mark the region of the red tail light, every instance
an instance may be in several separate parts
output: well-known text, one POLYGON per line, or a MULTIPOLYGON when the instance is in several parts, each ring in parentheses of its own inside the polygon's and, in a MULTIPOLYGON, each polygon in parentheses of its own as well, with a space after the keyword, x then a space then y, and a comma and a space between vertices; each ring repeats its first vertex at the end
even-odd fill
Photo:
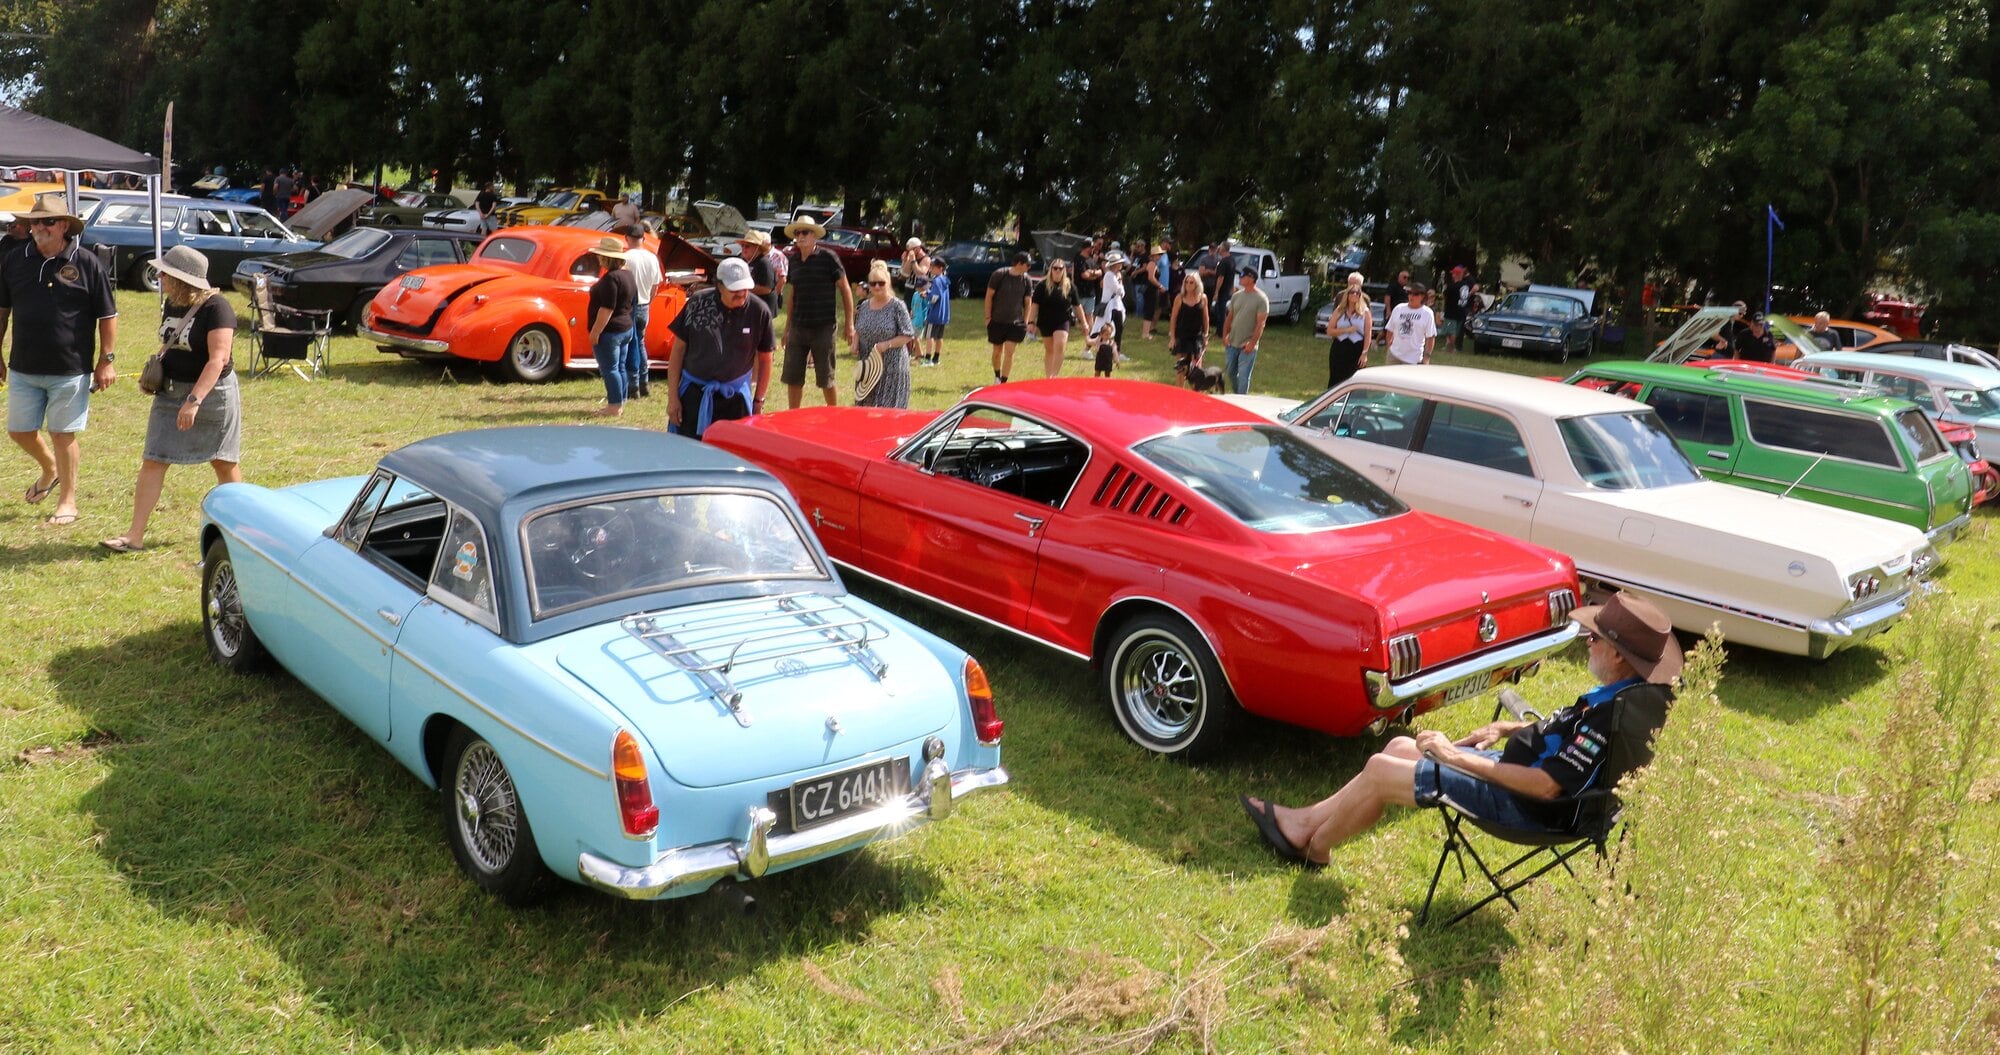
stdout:
POLYGON ((621 820, 626 835, 639 838, 651 836, 657 827, 659 810, 651 795, 645 764, 635 737, 629 731, 621 729, 614 740, 613 755, 613 773, 621 820))
POLYGON ((975 659, 968 657, 965 663, 965 682, 973 719, 976 738, 983 745, 991 746, 1001 739, 1004 729, 1004 723, 997 714, 993 693, 983 669, 975 659))

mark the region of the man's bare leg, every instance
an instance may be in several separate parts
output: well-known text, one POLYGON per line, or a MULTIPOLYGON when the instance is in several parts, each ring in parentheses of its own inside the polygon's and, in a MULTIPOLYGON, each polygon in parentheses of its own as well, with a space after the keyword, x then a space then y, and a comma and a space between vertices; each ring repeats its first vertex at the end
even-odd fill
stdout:
POLYGON ((1280 831, 1311 860, 1324 862, 1331 848, 1374 826, 1388 804, 1414 807, 1414 773, 1420 754, 1411 738, 1399 737, 1391 741, 1382 752, 1370 757, 1362 771, 1334 794, 1306 808, 1293 808, 1273 804, 1280 831))

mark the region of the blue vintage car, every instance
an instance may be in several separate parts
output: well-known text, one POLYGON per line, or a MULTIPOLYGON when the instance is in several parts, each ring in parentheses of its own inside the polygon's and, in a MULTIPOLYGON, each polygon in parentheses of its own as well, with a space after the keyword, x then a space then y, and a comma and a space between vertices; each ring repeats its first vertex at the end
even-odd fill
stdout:
POLYGON ((550 873, 628 898, 671 898, 823 859, 946 817, 959 797, 1005 785, 999 747, 1002 728, 983 669, 960 649, 849 594, 791 498, 773 477, 720 450, 663 434, 603 427, 518 427, 455 433, 416 442, 384 457, 373 474, 270 489, 241 483, 216 487, 203 502, 203 626, 212 658, 233 669, 273 658, 382 744, 439 796, 446 834, 460 866, 482 887, 514 904, 533 899, 550 873))

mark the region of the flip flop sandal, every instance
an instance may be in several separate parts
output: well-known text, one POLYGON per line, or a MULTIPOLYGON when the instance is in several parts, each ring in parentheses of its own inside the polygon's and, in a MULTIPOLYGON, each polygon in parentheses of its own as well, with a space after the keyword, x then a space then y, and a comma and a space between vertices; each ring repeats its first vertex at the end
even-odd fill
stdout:
POLYGON ((1257 826, 1262 837, 1278 857, 1282 860, 1300 865, 1309 871, 1317 871, 1325 867, 1325 863, 1310 860, 1284 835, 1278 824, 1274 808, 1270 802, 1264 802, 1260 808, 1246 795, 1239 795, 1239 803, 1257 826))
POLYGON ((132 543, 124 535, 100 541, 99 546, 104 549, 119 553, 137 553, 142 552, 146 549, 142 544, 136 545, 132 543))
POLYGON ((31 485, 23 497, 27 504, 38 504, 46 499, 59 485, 61 481, 59 476, 52 478, 47 486, 31 485))
POLYGON ((73 525, 79 518, 79 514, 57 514, 46 518, 44 522, 45 526, 56 527, 73 525))

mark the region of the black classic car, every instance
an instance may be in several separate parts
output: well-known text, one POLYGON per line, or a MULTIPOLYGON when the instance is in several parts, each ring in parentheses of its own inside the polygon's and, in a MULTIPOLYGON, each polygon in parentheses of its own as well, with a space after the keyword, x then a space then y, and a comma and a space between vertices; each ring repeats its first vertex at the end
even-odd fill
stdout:
POLYGON ((422 267, 466 262, 482 238, 478 235, 430 229, 391 229, 357 226, 315 251, 251 258, 238 265, 231 282, 240 293, 252 294, 255 273, 266 273, 274 300, 284 306, 304 310, 333 312, 336 323, 352 328, 378 290, 405 273, 422 267))
POLYGON ((1589 356, 1593 351, 1598 321, 1594 313, 1595 293, 1590 290, 1531 285, 1527 290, 1511 293, 1467 321, 1466 329, 1475 352, 1540 353, 1565 362, 1573 355, 1589 356))

